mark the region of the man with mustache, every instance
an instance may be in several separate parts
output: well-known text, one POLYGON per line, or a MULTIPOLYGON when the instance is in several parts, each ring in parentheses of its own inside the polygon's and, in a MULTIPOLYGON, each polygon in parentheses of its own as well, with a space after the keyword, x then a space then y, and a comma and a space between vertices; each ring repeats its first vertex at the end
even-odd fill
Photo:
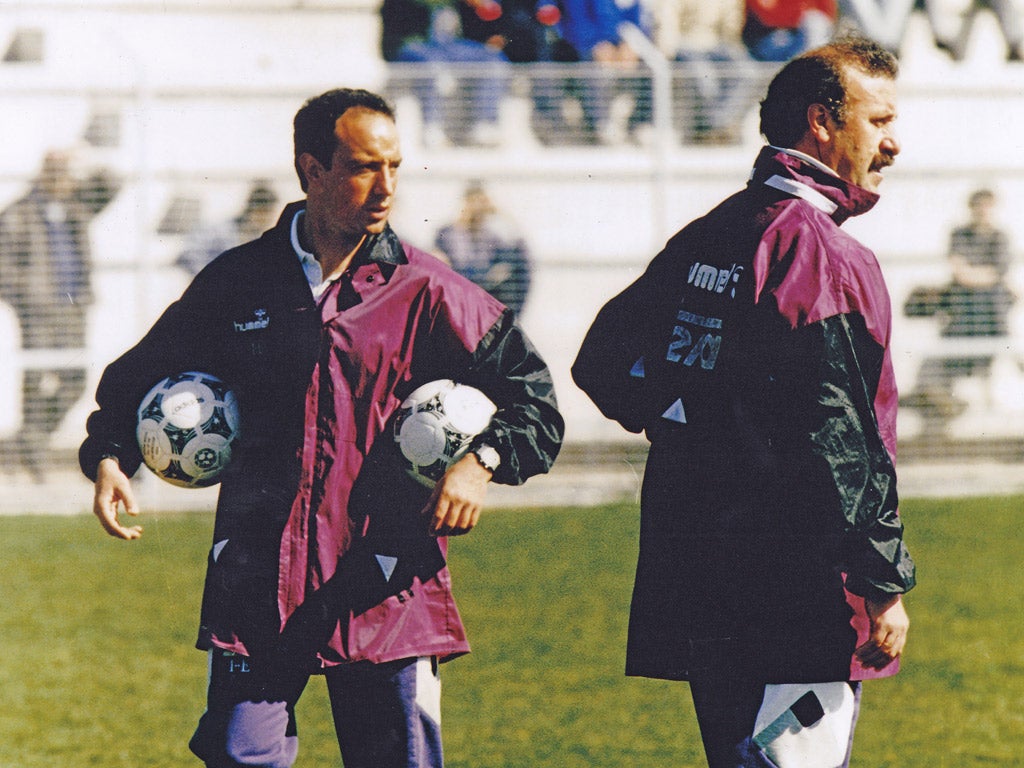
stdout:
POLYGON ((324 674, 344 765, 348 768, 431 768, 442 765, 439 664, 470 651, 445 562, 447 536, 469 533, 478 521, 489 481, 516 484, 551 467, 564 432, 548 370, 509 309, 439 260, 400 241, 388 223, 402 157, 393 113, 386 101, 368 91, 338 88, 308 100, 294 117, 295 167, 306 199, 287 205, 276 225, 257 239, 225 252, 204 268, 138 344, 105 369, 80 455, 81 468, 95 482, 94 511, 110 536, 134 541, 143 529, 120 521, 118 512, 139 513, 129 478, 142 462, 134 434, 137 404, 153 382, 171 373, 196 369, 216 375, 236 390, 241 416, 241 443, 223 474, 208 564, 197 646, 209 652, 208 704, 189 747, 210 768, 287 768, 295 762, 298 746, 295 706, 311 673, 324 674), (423 383, 447 377, 481 389, 498 407, 490 423, 430 492, 405 475, 389 452, 391 419, 406 396, 423 383))
POLYGON ((897 61, 872 42, 846 37, 790 61, 775 77, 761 106, 761 129, 768 142, 756 160, 748 186, 675 235, 639 279, 600 310, 573 367, 574 379, 608 417, 651 440, 641 504, 640 552, 630 619, 626 674, 689 681, 710 768, 765 767, 831 768, 847 765, 860 701, 860 681, 896 673, 909 626, 901 595, 914 586, 914 565, 903 542, 894 468, 897 397, 889 349, 891 314, 887 289, 874 254, 839 228, 845 220, 874 206, 884 173, 901 149, 894 130, 897 61))

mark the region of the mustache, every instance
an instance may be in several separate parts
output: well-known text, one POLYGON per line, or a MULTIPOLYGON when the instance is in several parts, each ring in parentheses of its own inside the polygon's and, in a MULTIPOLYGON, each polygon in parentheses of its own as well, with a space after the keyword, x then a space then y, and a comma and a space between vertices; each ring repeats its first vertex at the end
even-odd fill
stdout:
POLYGON ((890 155, 882 155, 873 162, 871 168, 879 171, 891 166, 895 163, 895 157, 890 155))

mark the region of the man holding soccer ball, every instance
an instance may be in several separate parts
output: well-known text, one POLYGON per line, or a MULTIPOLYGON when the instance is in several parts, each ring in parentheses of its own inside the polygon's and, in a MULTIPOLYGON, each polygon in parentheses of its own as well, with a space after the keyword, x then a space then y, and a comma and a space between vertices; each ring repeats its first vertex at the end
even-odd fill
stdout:
POLYGON ((860 701, 860 681, 896 673, 909 626, 901 596, 916 582, 897 509, 895 457, 896 392, 889 348, 891 313, 887 290, 874 254, 838 227, 875 204, 884 173, 901 148, 894 132, 897 62, 873 42, 843 38, 791 61, 775 77, 761 106, 761 129, 768 141, 756 161, 747 187, 674 236, 641 277, 600 311, 573 366, 574 379, 608 417, 651 440, 641 505, 640 553, 630 618, 627 674, 689 681, 710 768, 834 768, 847 765, 860 701))
POLYGON ((242 432, 223 475, 205 586, 198 646, 211 654, 208 705, 189 747, 210 767, 293 765, 297 748, 294 706, 312 672, 325 674, 343 761, 348 768, 441 766, 439 663, 469 651, 445 564, 445 536, 466 533, 477 524, 488 481, 516 484, 551 467, 564 432, 549 371, 508 309, 432 257, 401 242, 388 225, 401 157, 393 112, 381 98, 367 91, 338 89, 309 100, 295 116, 295 165, 306 199, 286 207, 277 225, 258 239, 227 251, 206 267, 138 344, 105 370, 80 454, 82 470, 95 481, 94 512, 111 536, 135 540, 143 529, 122 522, 118 512, 139 513, 129 480, 142 460, 135 439, 136 407, 154 382, 181 371, 204 371, 224 381, 237 394, 242 432), (397 469, 386 427, 406 396, 426 382, 448 378, 482 390, 498 409, 492 419, 431 491, 397 469))

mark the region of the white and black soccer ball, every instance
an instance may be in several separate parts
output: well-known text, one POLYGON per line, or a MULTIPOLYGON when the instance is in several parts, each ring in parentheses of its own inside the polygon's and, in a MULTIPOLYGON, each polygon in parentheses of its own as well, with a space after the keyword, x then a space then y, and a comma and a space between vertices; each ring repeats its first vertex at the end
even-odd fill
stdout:
POLYGON ((219 482, 219 476, 231 459, 232 449, 239 436, 239 412, 235 395, 220 379, 208 374, 192 371, 166 377, 155 385, 143 399, 138 409, 137 439, 146 466, 165 481, 181 487, 205 487, 219 482))
POLYGON ((487 427, 496 410, 495 404, 482 392, 475 388, 446 378, 422 385, 412 392, 402 403, 393 423, 393 436, 398 449, 399 459, 409 475, 425 486, 432 487, 443 475, 451 464, 466 454, 472 439, 487 427))

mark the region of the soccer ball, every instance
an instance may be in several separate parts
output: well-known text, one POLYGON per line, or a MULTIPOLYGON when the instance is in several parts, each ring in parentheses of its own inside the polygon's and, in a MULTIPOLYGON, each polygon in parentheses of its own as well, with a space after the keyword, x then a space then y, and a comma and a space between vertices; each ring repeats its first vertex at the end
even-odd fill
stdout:
POLYGON ((219 482, 218 477, 230 460, 232 448, 239 436, 239 413, 235 395, 222 381, 212 375, 196 372, 187 372, 164 378, 149 391, 138 408, 137 439, 146 466, 162 479, 174 485, 191 488, 208 486, 219 482))
POLYGON ((409 475, 425 486, 432 487, 443 475, 451 464, 463 456, 468 450, 471 440, 487 426, 496 410, 494 403, 478 389, 446 379, 424 384, 412 392, 402 403, 394 421, 393 433, 400 460, 409 475))

